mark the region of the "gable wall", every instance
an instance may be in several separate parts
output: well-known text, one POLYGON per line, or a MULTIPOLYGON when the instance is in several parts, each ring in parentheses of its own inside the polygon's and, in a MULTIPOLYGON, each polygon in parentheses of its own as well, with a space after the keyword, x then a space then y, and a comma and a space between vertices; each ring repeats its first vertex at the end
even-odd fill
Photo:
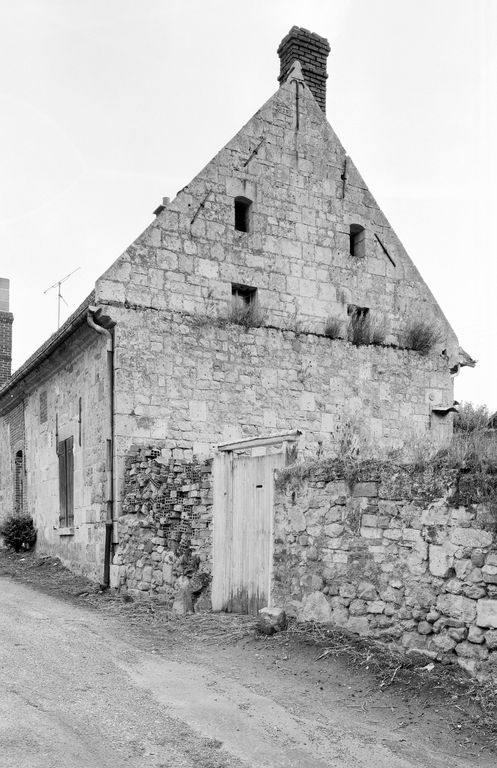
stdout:
MULTIPOLYGON (((24 395, 18 404, 0 418, 0 499, 2 517, 14 511, 14 455, 17 450, 23 449, 25 466, 25 496, 24 511, 32 515, 37 529, 37 547, 39 551, 57 555, 67 564, 97 579, 101 578, 105 532, 106 428, 108 416, 108 383, 106 379, 106 341, 84 325, 36 370, 22 381, 24 395), (56 432, 60 441, 72 435, 74 440, 74 535, 61 536, 59 524, 59 486, 56 432), (81 398, 81 445, 79 423, 79 398, 81 398)), ((19 387, 13 391, 14 398, 21 396, 19 387)))
POLYGON ((396 344, 401 343, 407 320, 422 317, 443 329, 440 347, 455 352, 456 339, 434 299, 307 88, 299 87, 299 127, 296 131, 295 84, 286 83, 223 150, 179 194, 96 284, 97 301, 126 303, 130 305, 225 316, 229 313, 232 282, 256 287, 267 324, 290 329, 300 328, 322 333, 328 316, 338 317, 345 337, 349 304, 369 307, 386 327, 386 342, 396 344), (241 194, 253 200, 252 232, 244 233, 234 230, 234 198, 241 194), (350 223, 360 224, 366 231, 365 257, 352 257, 349 252, 350 223), (394 267, 382 248, 378 236, 395 263, 394 267))

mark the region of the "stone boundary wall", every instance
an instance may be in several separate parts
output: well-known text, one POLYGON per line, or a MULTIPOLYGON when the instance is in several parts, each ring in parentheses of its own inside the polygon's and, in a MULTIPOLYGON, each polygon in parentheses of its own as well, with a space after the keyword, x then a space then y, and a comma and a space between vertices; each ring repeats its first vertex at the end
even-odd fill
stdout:
POLYGON ((283 469, 277 474, 275 500, 275 533, 272 602, 302 620, 329 622, 349 630, 429 655, 433 658, 454 660, 471 673, 482 677, 497 676, 497 513, 491 504, 481 504, 482 492, 497 499, 497 475, 484 476, 438 465, 422 469, 367 462, 352 475, 340 462, 322 462, 283 469))
POLYGON ((163 457, 161 448, 132 446, 125 461, 123 513, 119 520, 119 546, 114 558, 114 565, 118 568, 116 583, 121 592, 137 596, 158 598, 181 613, 200 608, 210 608, 211 538, 212 504, 211 460, 196 462, 163 457))

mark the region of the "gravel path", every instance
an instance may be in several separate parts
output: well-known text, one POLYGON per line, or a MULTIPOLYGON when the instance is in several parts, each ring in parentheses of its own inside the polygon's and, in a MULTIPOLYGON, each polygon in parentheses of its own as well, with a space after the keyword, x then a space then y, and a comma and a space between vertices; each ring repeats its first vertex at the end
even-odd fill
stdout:
POLYGON ((0 584, 0 768, 157 768, 176 767, 227 768, 244 767, 329 768, 462 768, 495 764, 490 758, 459 755, 447 748, 447 735, 437 741, 437 723, 420 724, 416 739, 393 719, 395 703, 385 697, 373 718, 352 703, 357 692, 343 677, 329 677, 316 686, 316 667, 305 676, 306 659, 280 661, 277 652, 268 655, 239 647, 205 646, 197 656, 177 638, 170 643, 156 632, 154 637, 127 624, 121 615, 107 615, 47 595, 2 576, 0 584))

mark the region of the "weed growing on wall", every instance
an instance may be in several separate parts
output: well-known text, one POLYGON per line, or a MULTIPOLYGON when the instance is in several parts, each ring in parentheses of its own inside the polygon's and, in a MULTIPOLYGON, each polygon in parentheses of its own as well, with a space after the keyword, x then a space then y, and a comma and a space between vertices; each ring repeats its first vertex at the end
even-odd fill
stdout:
POLYGON ((348 329, 348 340, 356 346, 365 345, 381 345, 385 343, 386 333, 384 323, 377 318, 373 317, 368 313, 367 315, 355 316, 351 317, 348 329))
POLYGON ((324 331, 325 336, 331 339, 337 339, 341 338, 341 323, 339 319, 331 316, 326 319, 324 331))
POLYGON ((263 326, 264 321, 264 314, 256 302, 247 303, 242 300, 235 300, 232 304, 228 318, 228 321, 242 326, 246 328, 263 326))
POLYGON ((427 321, 421 320, 412 320, 404 332, 403 347, 420 353, 424 355, 428 354, 441 339, 440 329, 427 321))

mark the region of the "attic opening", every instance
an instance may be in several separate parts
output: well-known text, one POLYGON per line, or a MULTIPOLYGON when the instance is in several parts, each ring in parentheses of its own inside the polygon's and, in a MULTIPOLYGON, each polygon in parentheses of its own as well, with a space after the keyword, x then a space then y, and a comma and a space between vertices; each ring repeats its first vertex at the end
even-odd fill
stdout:
POLYGON ((361 225, 355 224, 350 224, 349 243, 349 251, 351 256, 360 258, 365 257, 365 229, 361 225))
POLYGON ((232 303, 243 306, 248 306, 255 303, 257 299, 257 288, 249 286, 237 284, 232 284, 232 303))
POLYGON ((251 217, 252 201, 245 197, 237 196, 234 203, 235 209, 235 230, 243 232, 250 232, 251 228, 251 217))

